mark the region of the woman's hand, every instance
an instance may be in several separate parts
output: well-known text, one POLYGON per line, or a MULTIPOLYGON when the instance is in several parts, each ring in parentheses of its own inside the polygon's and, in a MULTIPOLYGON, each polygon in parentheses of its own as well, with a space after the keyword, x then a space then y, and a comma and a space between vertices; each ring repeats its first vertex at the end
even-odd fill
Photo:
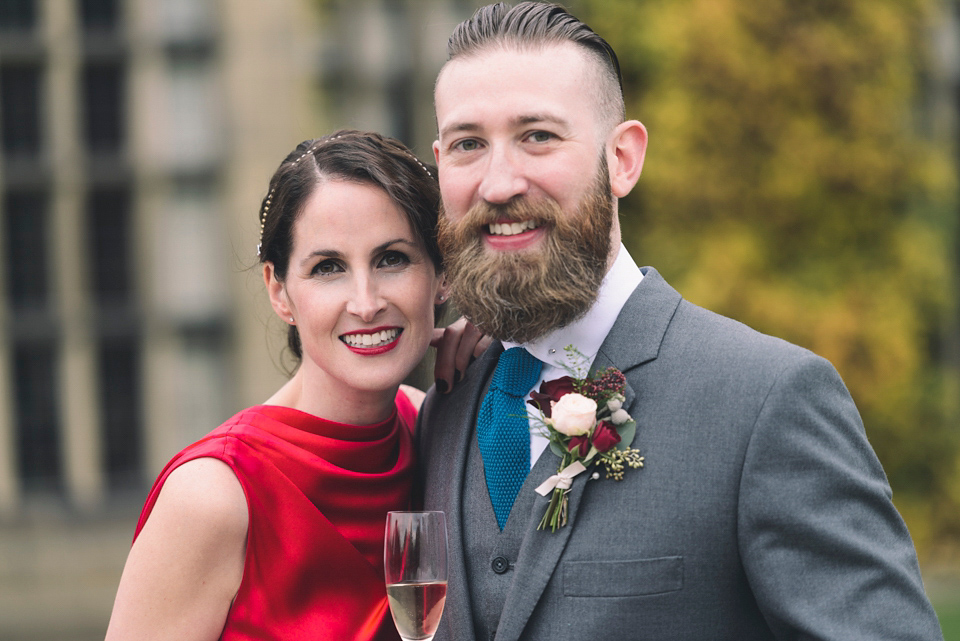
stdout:
POLYGON ((447 393, 461 378, 468 365, 492 343, 492 338, 484 334, 465 318, 462 317, 445 328, 435 328, 431 345, 437 348, 437 353, 434 371, 437 390, 441 393, 447 393))

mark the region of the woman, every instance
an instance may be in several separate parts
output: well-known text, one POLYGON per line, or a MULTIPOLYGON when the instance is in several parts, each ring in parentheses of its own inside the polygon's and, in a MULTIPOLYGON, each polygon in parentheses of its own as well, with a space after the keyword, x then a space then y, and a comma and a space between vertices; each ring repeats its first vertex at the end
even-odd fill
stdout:
MULTIPOLYGON (((387 606, 383 578, 383 530, 386 511, 409 509, 413 467, 412 431, 418 400, 400 385, 423 356, 434 335, 434 308, 446 299, 435 233, 439 196, 436 175, 399 143, 373 134, 345 131, 300 145, 277 169, 261 207, 260 261, 273 310, 289 325, 289 347, 301 361, 294 375, 265 404, 246 409, 172 459, 149 494, 120 584, 106 639, 297 639, 376 640, 397 638, 387 606)), ((442 359, 448 376, 456 359, 461 370, 472 351, 482 348, 475 330, 460 327, 448 334, 442 359)))

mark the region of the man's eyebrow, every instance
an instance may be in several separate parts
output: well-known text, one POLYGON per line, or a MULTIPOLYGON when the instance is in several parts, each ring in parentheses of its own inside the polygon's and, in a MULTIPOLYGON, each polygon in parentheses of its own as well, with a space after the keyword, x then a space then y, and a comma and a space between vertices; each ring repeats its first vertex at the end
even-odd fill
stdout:
POLYGON ((515 118, 510 122, 515 126, 518 126, 534 124, 542 122, 547 122, 562 125, 566 125, 568 121, 559 116, 547 113, 539 113, 535 114, 522 115, 515 118))
MULTIPOLYGON (((511 126, 517 127, 540 123, 551 123, 564 126, 568 124, 567 120, 559 116, 547 113, 534 113, 517 116, 509 121, 511 126)), ((474 133, 479 131, 483 128, 477 123, 470 122, 452 123, 439 131, 440 138, 457 133, 474 133)))
POLYGON ((446 135, 450 135, 454 133, 467 132, 475 132, 480 130, 480 126, 475 123, 455 123, 442 128, 439 132, 440 139, 446 135))

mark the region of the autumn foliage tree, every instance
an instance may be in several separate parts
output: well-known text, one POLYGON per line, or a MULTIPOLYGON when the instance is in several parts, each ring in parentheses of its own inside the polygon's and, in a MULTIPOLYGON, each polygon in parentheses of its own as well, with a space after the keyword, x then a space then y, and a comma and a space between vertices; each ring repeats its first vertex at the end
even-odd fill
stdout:
POLYGON ((830 360, 842 374, 861 412, 870 438, 894 487, 896 501, 924 555, 960 531, 960 441, 956 376, 945 354, 957 303, 952 268, 957 169, 949 148, 928 124, 932 56, 928 46, 938 5, 932 0, 580 0, 570 8, 610 41, 622 59, 629 116, 645 122, 650 139, 645 169, 637 188, 621 205, 625 242, 640 263, 654 265, 691 301, 808 348, 830 360))

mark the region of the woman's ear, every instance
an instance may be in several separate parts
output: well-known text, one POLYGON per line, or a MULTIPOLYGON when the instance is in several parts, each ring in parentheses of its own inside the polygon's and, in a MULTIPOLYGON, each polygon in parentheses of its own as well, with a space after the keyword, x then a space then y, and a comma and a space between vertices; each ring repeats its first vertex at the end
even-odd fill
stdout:
POLYGON ((441 274, 434 304, 437 305, 443 304, 449 298, 449 285, 445 274, 441 274))
POLYGON ((622 198, 628 195, 638 180, 642 171, 647 145, 647 132, 643 124, 636 120, 630 120, 622 123, 615 128, 611 137, 611 145, 608 160, 612 193, 617 198, 622 198))
POLYGON ((270 299, 271 305, 279 317, 286 323, 291 324, 295 323, 286 294, 284 284, 276 276, 274 265, 270 262, 264 262, 263 275, 266 288, 270 299))

